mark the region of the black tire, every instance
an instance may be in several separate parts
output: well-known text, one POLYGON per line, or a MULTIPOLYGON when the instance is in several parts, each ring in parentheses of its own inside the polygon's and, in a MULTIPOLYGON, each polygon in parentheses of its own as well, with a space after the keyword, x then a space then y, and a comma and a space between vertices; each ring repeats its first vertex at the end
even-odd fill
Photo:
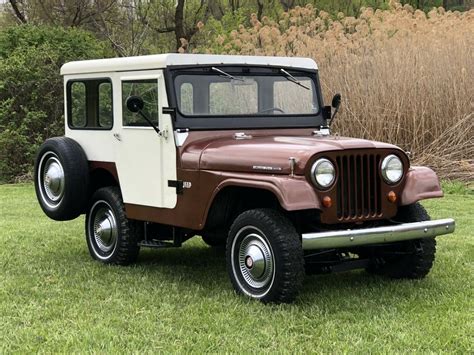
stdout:
MULTIPOLYGON (((401 253, 399 255, 382 257, 374 259, 372 264, 367 270, 372 273, 396 279, 422 279, 428 274, 432 267, 434 262, 436 250, 436 242, 435 238, 424 238, 422 239, 412 240, 399 243, 392 246, 388 246, 384 251, 401 253)), ((430 217, 426 210, 418 203, 400 207, 398 214, 394 219, 400 222, 417 222, 430 220, 430 217)))
POLYGON ((201 236, 203 241, 209 246, 215 248, 225 248, 226 244, 226 238, 225 233, 213 232, 206 232, 201 236))
POLYGON ((93 258, 106 264, 128 265, 136 261, 139 253, 139 247, 138 242, 141 238, 143 234, 143 223, 127 219, 125 213, 123 202, 120 191, 118 187, 106 187, 98 190, 94 193, 91 199, 88 211, 86 215, 85 228, 86 239, 89 251, 93 258))
POLYGON ((305 272, 301 239, 291 222, 282 214, 274 210, 268 209, 257 209, 244 212, 238 216, 232 225, 228 237, 226 254, 227 270, 233 286, 236 292, 259 300, 263 302, 286 303, 292 302, 296 297, 301 287, 305 272))
POLYGON ((81 146, 75 141, 66 137, 55 137, 47 140, 42 144, 38 151, 35 161, 35 187, 37 198, 42 209, 46 215, 52 219, 60 221, 71 220, 77 218, 85 209, 87 203, 89 182, 89 170, 87 158, 81 146))

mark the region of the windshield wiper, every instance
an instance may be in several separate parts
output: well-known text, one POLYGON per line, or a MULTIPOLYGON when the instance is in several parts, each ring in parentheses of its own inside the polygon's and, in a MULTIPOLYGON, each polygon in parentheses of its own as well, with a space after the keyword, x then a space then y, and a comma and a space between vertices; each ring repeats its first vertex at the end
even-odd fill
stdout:
POLYGON ((310 90, 310 88, 303 84, 299 81, 293 76, 290 73, 285 70, 281 68, 280 71, 285 75, 288 80, 308 90, 310 90))
POLYGON ((225 76, 230 79, 244 82, 244 79, 235 77, 234 76, 219 69, 215 67, 212 67, 211 69, 225 76))

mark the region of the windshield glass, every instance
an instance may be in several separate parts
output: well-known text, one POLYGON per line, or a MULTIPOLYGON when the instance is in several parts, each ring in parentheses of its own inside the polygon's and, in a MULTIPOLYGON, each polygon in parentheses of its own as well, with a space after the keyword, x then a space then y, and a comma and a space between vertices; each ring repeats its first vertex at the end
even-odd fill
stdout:
POLYGON ((174 80, 178 108, 181 114, 188 117, 199 116, 272 116, 293 115, 297 116, 318 114, 319 109, 314 80, 309 74, 283 70, 276 70, 270 73, 245 73, 242 69, 238 70, 231 68, 213 68, 205 72, 178 74, 174 80))

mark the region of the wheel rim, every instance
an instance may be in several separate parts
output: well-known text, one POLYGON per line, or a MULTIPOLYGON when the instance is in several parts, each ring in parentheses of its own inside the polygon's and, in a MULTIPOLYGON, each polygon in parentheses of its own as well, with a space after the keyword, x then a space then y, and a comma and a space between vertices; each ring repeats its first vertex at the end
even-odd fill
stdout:
POLYGON ((233 261, 233 268, 241 287, 245 293, 253 297, 262 297, 268 292, 272 285, 275 275, 275 262, 272 249, 268 241, 263 232, 256 228, 249 226, 241 229, 236 235, 233 241, 232 249, 233 261))
POLYGON ((88 230, 91 243, 96 254, 99 258, 104 259, 110 256, 114 251, 117 244, 118 234, 118 228, 115 215, 111 207, 107 202, 100 200, 93 205, 90 211, 88 230))
POLYGON ((64 195, 65 187, 65 177, 64 170, 56 154, 51 152, 48 152, 42 156, 39 166, 38 182, 42 199, 45 204, 51 208, 57 207, 60 203, 64 195))

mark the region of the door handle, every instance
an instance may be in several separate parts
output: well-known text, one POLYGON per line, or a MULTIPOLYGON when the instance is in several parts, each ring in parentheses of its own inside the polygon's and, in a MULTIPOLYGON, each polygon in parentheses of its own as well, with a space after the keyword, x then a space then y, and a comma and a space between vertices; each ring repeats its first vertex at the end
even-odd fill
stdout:
POLYGON ((115 138, 119 141, 121 141, 122 140, 120 134, 119 133, 115 133, 113 134, 114 138, 115 138))

